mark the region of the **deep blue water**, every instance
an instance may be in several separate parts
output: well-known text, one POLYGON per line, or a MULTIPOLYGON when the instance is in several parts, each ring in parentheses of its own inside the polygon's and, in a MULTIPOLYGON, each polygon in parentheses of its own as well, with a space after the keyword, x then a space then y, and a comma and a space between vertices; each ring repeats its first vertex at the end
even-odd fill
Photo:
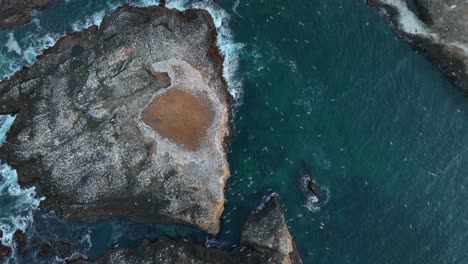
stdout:
MULTIPOLYGON (((228 200, 223 218, 223 229, 216 242, 229 246, 238 243, 240 229, 246 217, 267 192, 279 192, 285 214, 305 263, 468 263, 468 100, 425 56, 397 38, 381 15, 358 0, 289 1, 271 0, 223 0, 218 3, 230 17, 230 26, 235 43, 222 43, 229 56, 228 70, 234 69, 237 54, 239 63, 235 75, 229 75, 231 88, 237 90, 242 83, 242 92, 235 115, 235 131, 229 156, 232 175, 226 194, 228 200), (322 187, 324 201, 319 208, 308 208, 297 186, 296 176, 302 160, 308 163, 322 187)), ((98 21, 102 10, 109 10, 120 1, 97 1, 71 0, 65 3, 60 2, 37 14, 36 22, 7 32, 0 32, 1 43, 7 43, 12 34, 20 50, 11 45, 0 47, 0 74, 12 73, 15 67, 31 62, 41 39, 51 43, 59 35, 98 21)), ((53 235, 70 239, 83 253, 96 258, 108 247, 119 245, 136 246, 143 237, 156 237, 162 234, 177 236, 192 234, 202 241, 207 239, 203 233, 181 226, 148 226, 117 219, 92 224, 66 221, 34 211, 33 232, 38 238, 46 239, 53 235)), ((31 205, 19 211, 3 205, 11 196, 1 195, 1 217, 29 213, 31 205)), ((29 263, 18 257, 17 263, 29 263)), ((178 6, 185 6, 180 0, 178 6)))

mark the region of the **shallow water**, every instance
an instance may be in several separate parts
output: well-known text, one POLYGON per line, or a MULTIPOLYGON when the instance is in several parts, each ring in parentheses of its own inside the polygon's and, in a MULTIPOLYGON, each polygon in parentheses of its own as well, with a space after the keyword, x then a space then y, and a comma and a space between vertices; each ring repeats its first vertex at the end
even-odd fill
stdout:
MULTIPOLYGON (((235 114, 235 131, 229 156, 232 175, 227 191, 227 201, 221 235, 215 240, 209 240, 210 244, 230 246, 238 243, 240 229, 246 217, 264 195, 271 191, 279 192, 290 228, 306 263, 468 263, 468 132, 468 107, 466 99, 436 67, 407 44, 396 38, 383 17, 360 1, 330 0, 326 1, 224 0, 218 2, 231 17, 230 27, 237 43, 223 43, 231 58, 239 55, 239 69, 229 68, 231 90, 238 88, 241 79, 243 93, 235 114), (319 208, 308 207, 297 185, 297 175, 302 160, 309 164, 322 187, 323 201, 319 208)), ((146 226, 117 219, 91 224, 65 221, 35 212, 34 224, 37 237, 44 239, 54 235, 67 238, 81 248, 81 253, 97 258, 106 248, 121 245, 135 246, 144 237, 156 237, 162 234, 177 236, 193 234, 201 241, 208 239, 203 233, 181 226, 146 226)), ((37 22, 8 32, 0 32, 0 38, 7 43, 12 31, 18 46, 12 42, 0 48, 0 74, 9 74, 17 65, 28 63, 28 42, 74 30, 99 20, 104 9, 110 10, 117 2, 71 0, 53 6, 37 14, 37 22)), ((184 1, 170 2, 173 7, 184 8, 184 1)), ((29 263, 18 258, 17 263, 29 263)))

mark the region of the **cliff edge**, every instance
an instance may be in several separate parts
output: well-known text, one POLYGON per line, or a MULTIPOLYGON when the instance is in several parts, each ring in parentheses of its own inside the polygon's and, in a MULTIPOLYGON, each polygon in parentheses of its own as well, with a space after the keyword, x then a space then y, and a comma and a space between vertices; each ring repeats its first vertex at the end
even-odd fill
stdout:
POLYGON ((222 73, 222 58, 216 46, 216 30, 211 16, 206 10, 189 10, 182 12, 161 7, 139 8, 124 7, 106 16, 99 28, 92 27, 82 32, 62 37, 55 46, 45 52, 34 65, 21 71, 9 80, 0 82, 0 114, 16 114, 16 119, 0 152, 2 159, 16 169, 21 184, 37 186, 38 194, 46 198, 41 204, 41 210, 56 212, 63 217, 93 220, 111 216, 120 216, 147 223, 180 223, 192 225, 213 234, 218 233, 220 217, 224 207, 224 186, 229 174, 225 142, 230 132, 230 98, 222 73))

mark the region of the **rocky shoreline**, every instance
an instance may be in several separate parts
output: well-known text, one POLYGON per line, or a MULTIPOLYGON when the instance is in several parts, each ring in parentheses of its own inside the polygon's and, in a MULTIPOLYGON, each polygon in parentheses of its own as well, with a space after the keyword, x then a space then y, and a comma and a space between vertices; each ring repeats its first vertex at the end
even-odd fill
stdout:
MULTIPOLYGON (((32 66, 24 68, 10 79, 0 83, 0 114, 15 114, 16 118, 0 151, 1 159, 17 170, 20 185, 35 186, 39 197, 46 197, 39 206, 43 212, 54 212, 61 217, 92 221, 118 216, 145 223, 191 225, 213 235, 218 233, 224 205, 224 187, 230 174, 226 156, 229 138, 232 133, 232 99, 223 76, 223 58, 216 45, 217 32, 211 16, 206 10, 190 9, 183 12, 161 6, 145 8, 122 7, 105 17, 100 27, 94 27, 62 37, 53 47, 45 51, 32 66)), ((250 217, 243 232, 241 246, 230 251, 206 247, 193 241, 162 238, 155 241, 146 241, 137 249, 115 249, 95 263, 140 263, 157 259, 164 263, 195 261, 202 263, 302 263, 279 207, 277 195, 268 198, 260 210, 250 217)), ((51 244, 35 246, 40 249, 39 256, 67 255, 72 250, 69 244, 57 249, 51 244)), ((12 251, 6 247, 1 247, 2 257, 8 256, 12 251)), ((88 263, 83 259, 73 263, 88 263)))
POLYGON ((114 264, 165 263, 169 264, 176 263, 225 264, 252 263, 256 263, 301 264, 302 262, 291 235, 286 224, 284 217, 280 210, 279 202, 277 194, 272 194, 263 201, 258 211, 252 213, 244 226, 240 245, 229 251, 223 249, 206 247, 190 239, 173 240, 165 237, 160 238, 155 241, 145 240, 137 249, 115 249, 110 251, 103 257, 93 262, 89 262, 82 259, 75 260, 68 262, 71 264, 114 264))
POLYGON ((38 9, 43 8, 48 5, 52 1, 48 0, 2 0, 0 3, 0 30, 3 30, 22 25, 28 23, 31 19, 31 15, 33 11, 38 9))
MULTIPOLYGON (((6 143, 0 151, 6 162, 17 169, 20 182, 24 185, 37 185, 40 196, 47 197, 40 207, 45 211, 54 211, 63 216, 92 220, 110 216, 121 216, 148 223, 181 223, 195 226, 213 234, 217 234, 224 203, 224 186, 229 174, 225 150, 225 139, 230 133, 230 102, 223 78, 219 51, 215 50, 216 29, 209 13, 203 10, 188 10, 184 12, 158 7, 145 9, 124 7, 106 16, 100 28, 93 27, 82 32, 63 37, 32 66, 21 71, 10 80, 0 83, 2 114, 17 114, 16 120, 8 134, 6 143), (165 132, 176 133, 186 130, 190 133, 202 135, 197 142, 204 147, 192 149, 186 141, 163 134, 145 123, 141 116, 153 98, 173 90, 185 91, 188 97, 200 99, 213 116, 203 128, 180 126, 165 132)), ((153 122, 172 125, 182 114, 175 111, 163 116, 154 116, 153 122)))
POLYGON ((399 35, 418 48, 424 51, 430 58, 436 62, 447 75, 455 81, 456 85, 460 87, 466 94, 468 92, 468 3, 463 0, 437 1, 426 0, 368 0, 368 4, 375 7, 380 7, 386 10, 393 27, 399 35))

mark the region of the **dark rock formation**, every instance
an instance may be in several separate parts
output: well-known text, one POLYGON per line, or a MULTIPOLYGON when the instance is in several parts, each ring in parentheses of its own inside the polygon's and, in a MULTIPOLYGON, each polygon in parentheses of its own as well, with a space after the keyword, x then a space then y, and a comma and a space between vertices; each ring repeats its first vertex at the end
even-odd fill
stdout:
POLYGON ((384 7, 388 12, 393 25, 399 34, 412 42, 419 47, 426 51, 429 56, 437 61, 447 73, 455 79, 457 83, 464 91, 468 92, 468 3, 464 0, 448 0, 444 1, 428 0, 367 0, 371 5, 384 7), (408 6, 406 1, 412 1, 416 8, 415 12, 411 11, 408 6))
POLYGON ((0 0, 0 30, 7 29, 16 26, 22 25, 29 22, 31 19, 31 15, 32 11, 37 9, 42 8, 49 4, 50 0, 0 0))
POLYGON ((296 179, 298 183, 299 188, 306 198, 308 201, 312 198, 318 202, 318 201, 320 197, 320 188, 319 184, 315 178, 310 167, 305 160, 301 160, 299 169, 297 173, 296 174, 296 179))
POLYGON ((173 240, 163 237, 154 242, 145 241, 136 249, 118 249, 110 251, 105 257, 101 258, 95 262, 88 262, 84 260, 77 260, 70 262, 74 264, 138 264, 142 263, 149 264, 198 263, 196 264, 245 264, 254 263, 261 264, 265 263, 298 264, 302 262, 295 248, 294 243, 286 225, 284 217, 280 210, 277 195, 272 195, 248 220, 243 231, 241 245, 230 251, 214 248, 208 248, 193 241, 189 240, 173 240))
MULTIPOLYGON (((27 249, 27 238, 24 232, 20 230, 16 230, 14 234, 13 235, 13 242, 15 246, 16 252, 20 253, 21 254, 25 254, 27 249)), ((1 261, 10 257, 14 249, 12 247, 5 245, 1 242, 0 243, 0 261, 1 261)), ((4 232, 0 231, 0 240, 3 236, 3 233, 4 232)))
POLYGON ((243 230, 241 240, 241 244, 250 246, 257 251, 265 253, 273 259, 272 263, 282 263, 287 264, 298 263, 302 263, 284 217, 280 209, 278 195, 274 193, 269 196, 266 199, 258 209, 248 219, 243 230))
MULTIPOLYGON (((4 260, 10 256, 12 252, 12 251, 11 247, 4 245, 1 241, 0 244, 0 261, 4 260)), ((0 229, 0 239, 3 238, 3 233, 0 229)))
POLYGON ((56 256, 63 259, 72 255, 73 251, 72 245, 70 243, 63 241, 50 241, 50 242, 46 244, 40 245, 39 250, 39 256, 44 257, 52 257, 56 256))
POLYGON ((222 74, 222 59, 215 44, 216 30, 210 15, 206 10, 189 10, 182 12, 159 7, 145 9, 124 7, 106 16, 100 28, 95 27, 62 38, 32 66, 17 73, 12 79, 0 83, 0 114, 16 113, 17 117, 0 152, 17 171, 22 185, 36 185, 40 196, 47 197, 40 205, 44 211, 54 210, 63 217, 78 217, 89 220, 111 216, 122 216, 149 223, 182 223, 195 226, 213 234, 217 233, 224 204, 224 186, 229 173, 224 144, 230 130, 230 98, 222 74), (187 109, 197 111, 199 121, 188 123, 176 123, 179 119, 188 120, 187 109), (157 101, 169 104, 172 108, 154 109, 152 104, 157 101))

